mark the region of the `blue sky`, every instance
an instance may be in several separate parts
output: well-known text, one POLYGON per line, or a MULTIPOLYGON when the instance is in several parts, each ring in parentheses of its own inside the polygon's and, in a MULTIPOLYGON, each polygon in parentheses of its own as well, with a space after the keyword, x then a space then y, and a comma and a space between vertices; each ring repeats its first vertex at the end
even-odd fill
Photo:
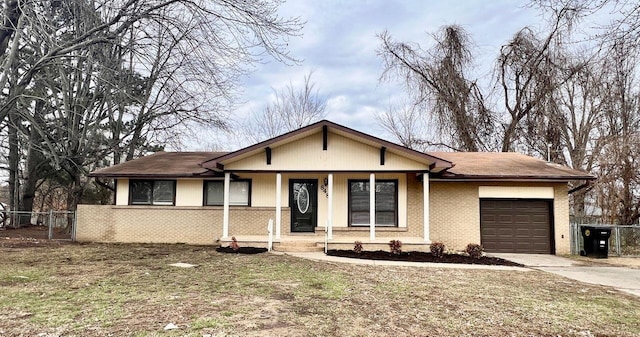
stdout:
MULTIPOLYGON (((527 25, 537 30, 543 27, 544 19, 538 10, 527 7, 527 1, 486 0, 434 1, 419 0, 403 1, 375 0, 324 0, 320 1, 302 0, 289 0, 280 7, 280 15, 284 17, 297 16, 307 22, 300 37, 292 38, 289 42, 289 50, 293 56, 304 61, 299 65, 285 65, 272 61, 257 65, 252 73, 245 78, 242 84, 244 88, 240 97, 241 103, 233 114, 233 119, 240 120, 252 111, 261 111, 273 98, 273 88, 280 89, 291 83, 301 83, 305 74, 313 70, 313 79, 320 93, 327 98, 327 119, 346 126, 392 140, 376 122, 374 116, 405 97, 402 88, 396 83, 378 81, 382 71, 382 59, 375 53, 380 43, 376 35, 386 30, 398 41, 412 41, 428 48, 431 34, 443 25, 458 24, 469 32, 475 45, 476 69, 475 77, 489 81, 494 60, 500 49, 516 32, 527 25)), ((232 145, 225 151, 238 147, 232 145)))

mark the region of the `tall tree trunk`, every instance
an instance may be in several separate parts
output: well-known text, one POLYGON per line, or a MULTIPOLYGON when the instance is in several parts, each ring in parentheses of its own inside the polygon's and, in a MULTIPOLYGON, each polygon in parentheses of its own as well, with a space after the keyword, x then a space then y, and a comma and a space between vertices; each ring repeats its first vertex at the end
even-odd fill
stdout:
MULTIPOLYGON (((20 156, 18 142, 19 142, 17 126, 17 117, 14 110, 12 109, 8 116, 8 129, 9 151, 9 183, 10 197, 9 206, 11 211, 15 211, 19 209, 19 197, 20 193, 19 168, 20 156)), ((10 223, 15 228, 19 227, 19 223, 18 217, 12 215, 10 223)))
MULTIPOLYGON (((32 126, 29 129, 29 137, 28 148, 24 178, 23 191, 20 203, 20 210, 23 211, 32 212, 35 195, 38 186, 38 182, 41 178, 45 178, 45 172, 43 172, 42 167, 46 164, 46 160, 39 149, 40 146, 44 146, 42 137, 38 130, 32 126)), ((35 105, 34 116, 34 121, 43 127, 45 122, 41 120, 44 113, 44 103, 42 100, 38 100, 35 105)))

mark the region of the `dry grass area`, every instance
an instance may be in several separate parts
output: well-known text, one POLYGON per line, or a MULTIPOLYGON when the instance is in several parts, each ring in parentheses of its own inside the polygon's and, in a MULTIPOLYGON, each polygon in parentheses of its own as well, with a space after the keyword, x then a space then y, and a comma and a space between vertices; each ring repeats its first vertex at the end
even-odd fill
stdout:
POLYGON ((216 253, 214 248, 182 245, 30 244, 24 242, 14 245, 5 240, 0 244, 0 336, 384 336, 640 336, 640 299, 602 287, 583 284, 538 271, 526 272, 369 266, 316 262, 283 255, 263 254, 248 256, 216 253), (197 268, 179 268, 168 265, 177 262, 197 264, 197 268), (168 322, 177 324, 178 330, 163 331, 168 322))
POLYGON ((638 257, 609 257, 604 261, 602 262, 609 264, 620 266, 623 266, 636 269, 640 269, 640 258, 638 257))

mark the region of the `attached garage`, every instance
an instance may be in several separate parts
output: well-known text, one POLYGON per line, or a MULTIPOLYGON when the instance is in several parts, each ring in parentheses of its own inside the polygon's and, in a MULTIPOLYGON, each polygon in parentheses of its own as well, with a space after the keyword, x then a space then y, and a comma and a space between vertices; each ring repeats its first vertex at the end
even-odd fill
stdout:
POLYGON ((552 200, 544 199, 498 199, 488 198, 480 200, 480 219, 481 243, 487 252, 502 253, 524 253, 555 254, 553 231, 552 200))

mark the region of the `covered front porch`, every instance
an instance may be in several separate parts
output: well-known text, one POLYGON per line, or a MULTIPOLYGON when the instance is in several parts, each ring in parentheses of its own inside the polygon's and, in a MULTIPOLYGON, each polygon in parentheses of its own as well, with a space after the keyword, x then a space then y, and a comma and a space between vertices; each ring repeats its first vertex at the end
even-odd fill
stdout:
POLYGON ((232 204, 233 197, 228 188, 224 189, 221 245, 228 245, 234 236, 240 245, 266 247, 272 242, 275 250, 300 250, 324 249, 325 245, 338 249, 352 249, 355 241, 360 241, 369 249, 388 249, 389 240, 401 240, 406 247, 413 246, 411 250, 427 249, 430 242, 429 207, 429 175, 424 172, 306 172, 240 173, 224 172, 225 186, 230 186, 233 179, 252 179, 252 200, 269 200, 261 212, 260 221, 251 216, 243 216, 249 209, 236 208, 232 204))

